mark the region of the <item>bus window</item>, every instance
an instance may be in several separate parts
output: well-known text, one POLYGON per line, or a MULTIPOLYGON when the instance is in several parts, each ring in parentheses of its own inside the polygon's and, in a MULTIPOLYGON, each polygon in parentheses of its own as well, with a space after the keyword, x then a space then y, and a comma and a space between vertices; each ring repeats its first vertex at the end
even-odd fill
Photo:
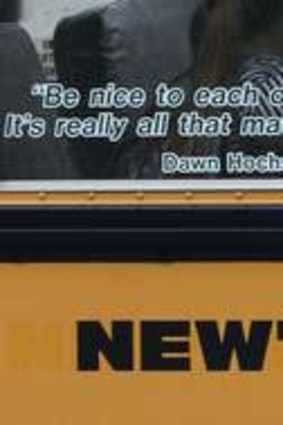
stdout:
POLYGON ((250 1, 248 6, 241 0, 233 2, 198 0, 134 0, 33 1, 21 0, 11 2, 0 0, 1 97, 0 130, 0 188, 19 187, 22 191, 24 182, 36 190, 46 182, 55 190, 84 188, 95 191, 102 187, 112 190, 172 190, 176 191, 234 189, 241 190, 267 189, 272 186, 280 190, 283 167, 282 144, 282 94, 283 62, 281 48, 282 9, 280 1, 250 1))

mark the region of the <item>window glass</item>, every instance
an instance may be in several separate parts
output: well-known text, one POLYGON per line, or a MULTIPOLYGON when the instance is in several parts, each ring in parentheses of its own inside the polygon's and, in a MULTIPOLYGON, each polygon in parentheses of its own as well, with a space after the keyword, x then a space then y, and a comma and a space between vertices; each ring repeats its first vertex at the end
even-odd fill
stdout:
POLYGON ((4 182, 43 181, 64 181, 75 187, 84 181, 116 187, 119 182, 126 187, 136 181, 148 188, 157 183, 165 188, 182 188, 186 184, 195 187, 218 188, 222 185, 245 188, 256 187, 267 188, 275 179, 279 188, 283 174, 283 6, 280 0, 171 0, 36 0, 0 0, 0 180, 4 182))

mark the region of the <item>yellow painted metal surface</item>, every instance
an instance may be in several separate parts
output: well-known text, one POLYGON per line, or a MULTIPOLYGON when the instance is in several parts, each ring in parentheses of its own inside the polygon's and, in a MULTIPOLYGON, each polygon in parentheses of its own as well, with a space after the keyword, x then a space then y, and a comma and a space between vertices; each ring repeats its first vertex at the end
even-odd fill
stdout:
POLYGON ((229 191, 189 192, 117 192, 84 192, 80 191, 76 192, 50 192, 0 192, 0 205, 62 205, 131 205, 192 205, 207 204, 214 205, 229 204, 234 205, 249 204, 251 205, 262 204, 266 205, 271 204, 283 204, 283 192, 279 191, 239 191, 233 192, 229 191))
MULTIPOLYGON (((103 361, 100 372, 84 374, 76 369, 77 346, 76 323, 80 320, 99 320, 107 325, 113 320, 132 320, 137 325, 142 320, 188 320, 215 319, 221 324, 228 320, 239 320, 248 325, 251 320, 271 320, 275 322, 283 319, 283 264, 274 263, 178 263, 172 264, 114 264, 0 265, 0 355, 1 399, 0 422, 9 425, 119 425, 170 424, 186 425, 191 423, 200 425, 215 424, 221 425, 256 424, 261 425, 282 423, 283 351, 282 341, 276 340, 276 332, 272 334, 264 371, 253 373, 240 372, 234 361, 229 372, 208 373, 205 368, 196 336, 192 330, 190 353, 193 369, 186 372, 161 372, 145 373, 138 369, 132 372, 119 373, 114 371, 103 361)), ((139 352, 139 338, 136 332, 135 345, 137 356, 139 352)))

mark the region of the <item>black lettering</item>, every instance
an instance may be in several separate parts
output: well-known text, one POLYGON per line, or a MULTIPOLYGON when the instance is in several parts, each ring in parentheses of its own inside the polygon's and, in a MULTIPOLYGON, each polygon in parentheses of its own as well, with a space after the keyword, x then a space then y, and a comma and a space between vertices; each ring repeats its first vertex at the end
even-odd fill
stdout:
POLYGON ((125 322, 113 322, 112 327, 112 340, 107 334, 100 322, 95 321, 93 322, 78 322, 78 371, 99 371, 99 356, 101 352, 115 371, 133 371, 133 323, 129 321, 125 322))
POLYGON ((233 353, 235 352, 239 365, 241 371, 262 371, 272 328, 272 322, 266 321, 262 321, 252 322, 249 335, 246 341, 242 322, 230 321, 226 324, 223 341, 222 342, 217 322, 204 322, 198 321, 196 324, 199 339, 206 365, 208 371, 228 371, 231 366, 233 353))
POLYGON ((188 338, 190 331, 190 324, 187 322, 160 322, 148 321, 141 324, 142 330, 142 344, 141 348, 142 354, 142 370, 147 371, 181 371, 190 370, 190 359, 188 358, 189 346, 188 338))

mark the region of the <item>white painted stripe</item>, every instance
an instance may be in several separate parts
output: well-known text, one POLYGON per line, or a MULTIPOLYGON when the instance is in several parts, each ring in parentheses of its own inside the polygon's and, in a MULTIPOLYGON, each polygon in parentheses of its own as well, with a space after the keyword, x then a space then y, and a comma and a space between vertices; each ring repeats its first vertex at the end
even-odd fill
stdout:
POLYGON ((283 191, 283 180, 235 180, 190 180, 168 180, 152 181, 150 180, 120 181, 105 180, 97 181, 14 181, 4 182, 0 183, 0 192, 55 192, 53 193, 68 192, 72 193, 79 192, 117 193, 122 192, 126 193, 137 192, 179 192, 183 193, 188 191, 195 192, 216 192, 241 191, 245 192, 252 191, 283 191))

